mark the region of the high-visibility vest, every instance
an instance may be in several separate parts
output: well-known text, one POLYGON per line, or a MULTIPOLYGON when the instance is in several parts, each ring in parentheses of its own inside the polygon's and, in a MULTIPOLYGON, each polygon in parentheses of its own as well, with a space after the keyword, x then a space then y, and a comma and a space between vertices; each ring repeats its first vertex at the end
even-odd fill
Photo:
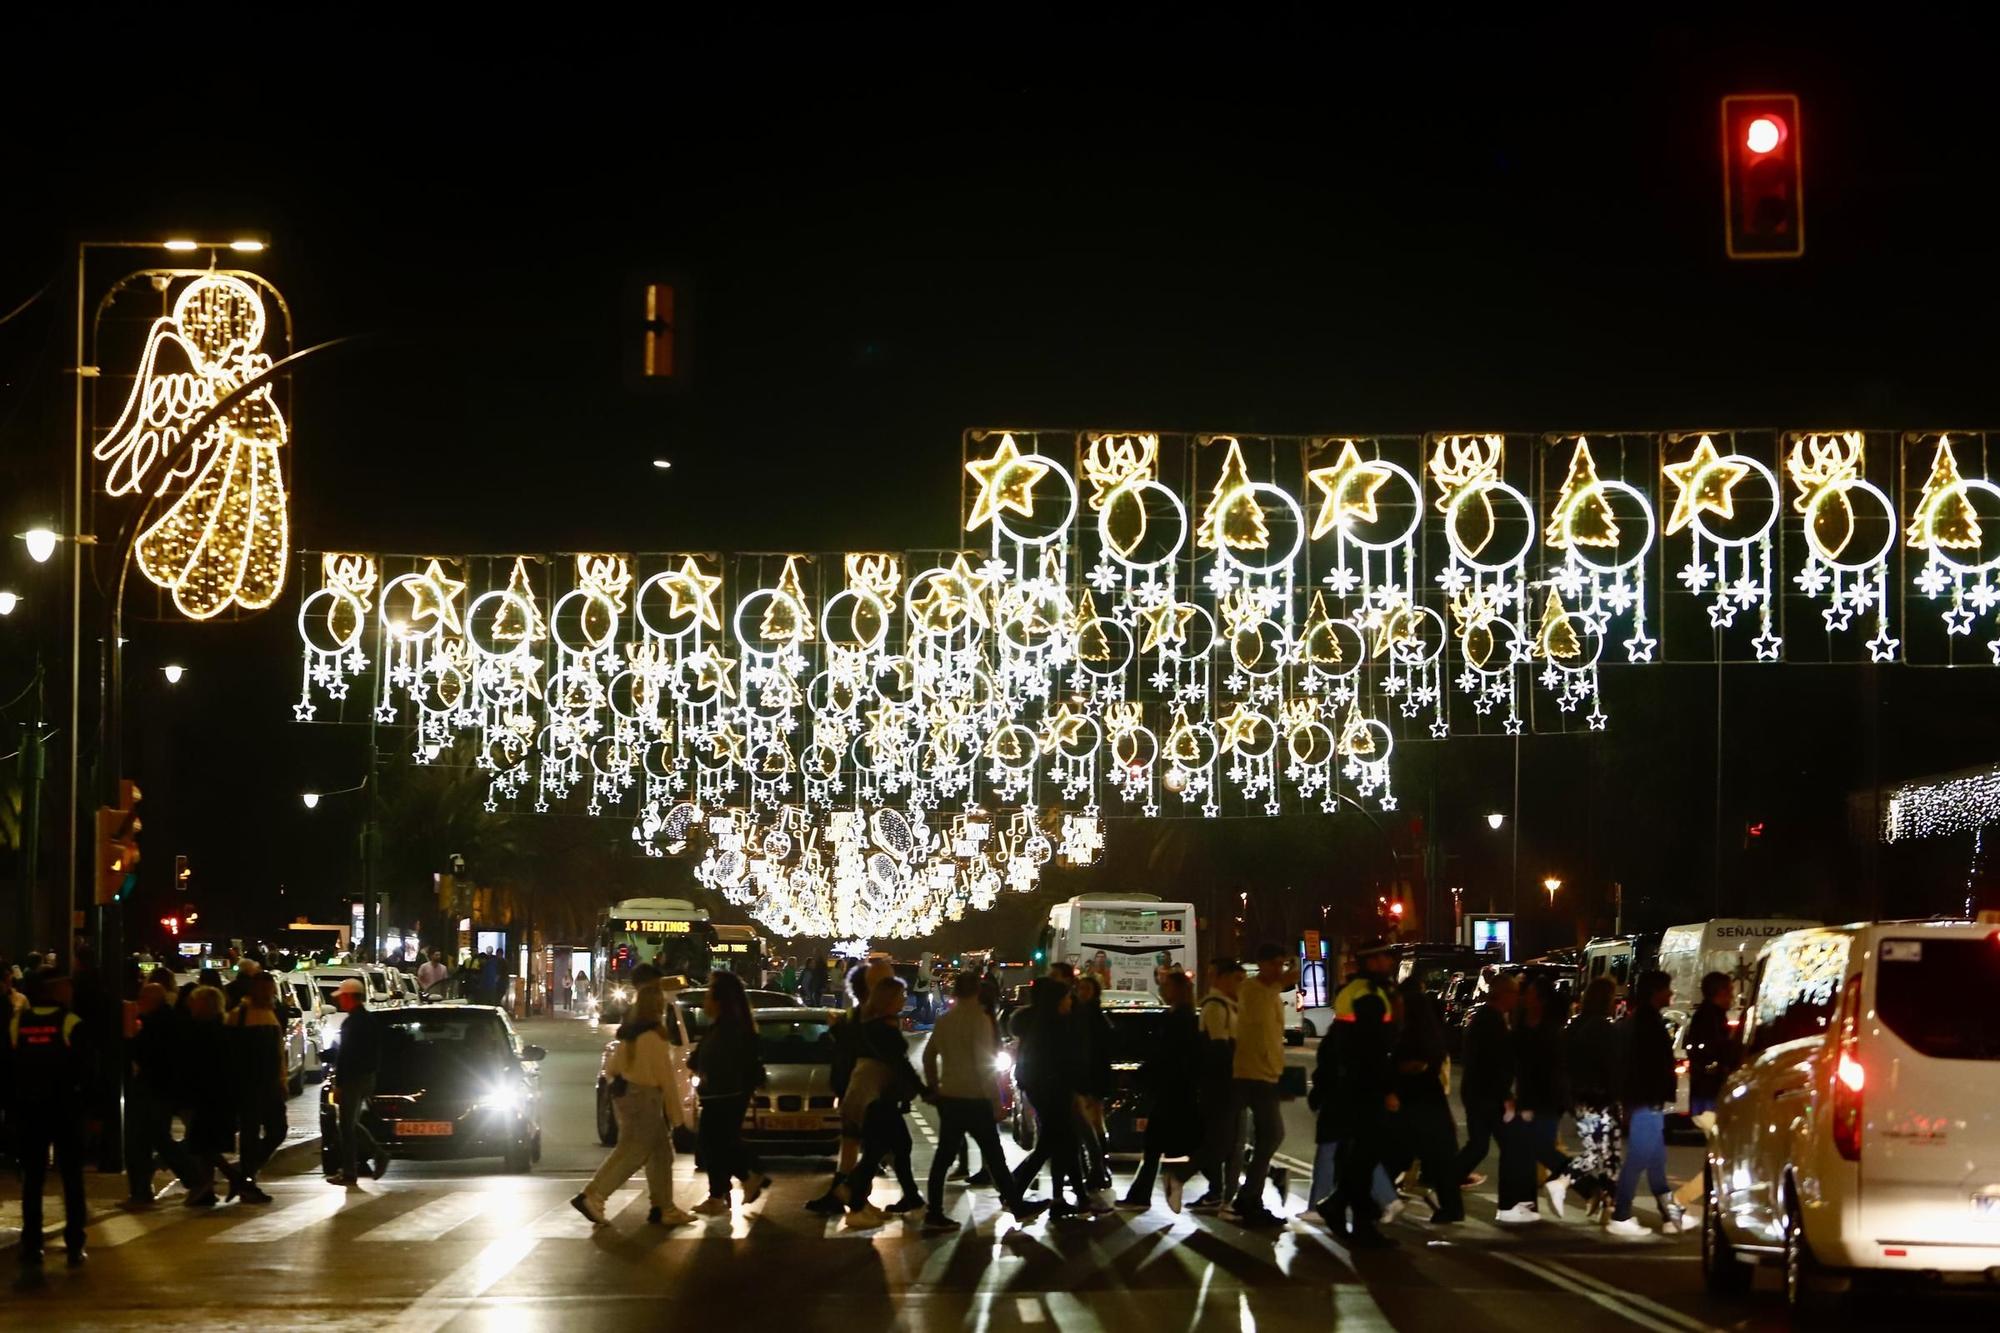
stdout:
POLYGON ((1384 1021, 1393 1021, 1392 996, 1388 988, 1375 979, 1364 974, 1349 981, 1336 996, 1333 1006, 1333 1017, 1335 1022, 1356 1022, 1354 1006, 1363 996, 1373 993, 1378 995, 1384 1005, 1384 1021))

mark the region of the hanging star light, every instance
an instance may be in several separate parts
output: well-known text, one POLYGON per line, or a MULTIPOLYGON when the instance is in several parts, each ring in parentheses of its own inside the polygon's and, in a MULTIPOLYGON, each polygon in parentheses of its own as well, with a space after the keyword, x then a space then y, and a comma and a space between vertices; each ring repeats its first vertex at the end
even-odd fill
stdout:
POLYGON ((988 458, 969 462, 964 466, 980 486, 965 526, 969 530, 979 528, 1006 510, 1024 517, 1033 517, 1033 488, 1050 470, 1049 464, 1035 457, 1021 454, 1012 434, 1003 434, 996 452, 988 458))
POLYGON ((1356 521, 1375 522, 1378 517, 1375 495, 1393 474, 1378 465, 1363 461, 1353 440, 1344 442, 1334 464, 1309 470, 1306 479, 1321 491, 1323 500, 1310 532, 1310 538, 1316 541, 1335 529, 1345 529, 1356 521))
POLYGON ((1186 643, 1188 625, 1195 615, 1196 607, 1189 603, 1166 601, 1156 606, 1140 610, 1137 615, 1144 628, 1139 647, 1140 652, 1150 652, 1156 648, 1186 643))
POLYGON ((1663 476, 1677 488, 1675 502, 1664 531, 1670 535, 1678 532, 1703 512, 1726 520, 1734 517, 1734 488, 1752 470, 1746 462, 1721 456, 1709 436, 1703 435, 1692 455, 1683 462, 1662 466, 1663 476))

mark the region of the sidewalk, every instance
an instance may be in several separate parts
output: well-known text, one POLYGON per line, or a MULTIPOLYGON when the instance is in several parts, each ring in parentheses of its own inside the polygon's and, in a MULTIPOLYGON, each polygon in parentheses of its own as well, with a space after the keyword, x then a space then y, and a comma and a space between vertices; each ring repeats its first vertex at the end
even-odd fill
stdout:
MULTIPOLYGON (((308 1161, 315 1165, 319 1148, 318 1085, 310 1082, 303 1093, 287 1101, 287 1138, 260 1176, 293 1169, 308 1161)), ((119 1207, 128 1194, 125 1172, 105 1173, 86 1165, 84 1181, 89 1217, 91 1223, 123 1209, 119 1207)), ((10 1171, 0 1175, 0 1250, 13 1249, 20 1242, 22 1214, 19 1174, 10 1171)), ((64 1213, 60 1181, 52 1166, 45 1181, 43 1210, 45 1246, 59 1250, 64 1213)), ((163 1169, 155 1175, 156 1189, 163 1183, 170 1189, 161 1206, 178 1206, 183 1193, 171 1175, 163 1169)), ((184 1132, 184 1127, 176 1123, 177 1132, 184 1132)))

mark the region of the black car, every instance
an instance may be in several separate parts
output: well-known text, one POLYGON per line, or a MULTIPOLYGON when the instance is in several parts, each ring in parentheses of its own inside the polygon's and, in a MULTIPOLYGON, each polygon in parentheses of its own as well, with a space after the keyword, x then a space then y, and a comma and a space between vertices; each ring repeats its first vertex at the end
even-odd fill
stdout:
MULTIPOLYGON (((1145 1120, 1141 1115, 1141 1092, 1138 1075, 1143 1063, 1151 1056, 1168 1011, 1164 1006, 1106 1006, 1103 1010, 1111 1029, 1111 1066, 1114 1090, 1104 1099, 1105 1129, 1110 1154, 1137 1155, 1144 1151, 1145 1120)), ((1008 1113, 1009 1127, 1016 1143, 1025 1148, 1033 1147, 1036 1131, 1033 1112, 1018 1084, 1018 1068, 1009 1056, 1008 1067, 1012 1101, 1008 1113)))
MULTIPOLYGON (((382 1061, 365 1122, 393 1159, 436 1160, 500 1156, 509 1171, 526 1172, 541 1155, 539 1063, 547 1054, 539 1045, 523 1044, 503 1010, 487 1006, 429 1005, 375 1012, 370 1016, 383 1027, 382 1061)), ((330 1172, 340 1165, 335 1082, 321 1086, 322 1165, 330 1172)))

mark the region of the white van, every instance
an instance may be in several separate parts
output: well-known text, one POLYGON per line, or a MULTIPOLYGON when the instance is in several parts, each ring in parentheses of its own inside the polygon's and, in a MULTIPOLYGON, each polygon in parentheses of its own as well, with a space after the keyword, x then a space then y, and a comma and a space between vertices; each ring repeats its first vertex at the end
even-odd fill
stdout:
POLYGON ((1872 923, 1794 931, 1764 945, 1744 1021, 1746 1063, 1725 1083, 1706 1161, 1702 1259, 1711 1290, 1740 1292, 1750 1284, 1746 1259, 1783 1262, 1787 1298, 1795 1305, 1818 1302, 1856 1272, 1988 1283, 2000 1268, 2000 928, 1997 922, 1917 921, 1872 923))
POLYGON ((1654 965, 1672 979, 1673 997, 1663 1015, 1672 1031, 1678 1033, 1701 1000, 1701 979, 1710 972, 1720 972, 1732 978, 1738 999, 1744 997, 1759 950, 1768 940, 1794 930, 1818 926, 1818 921, 1783 918, 1761 919, 1720 919, 1670 927, 1661 936, 1654 965))

